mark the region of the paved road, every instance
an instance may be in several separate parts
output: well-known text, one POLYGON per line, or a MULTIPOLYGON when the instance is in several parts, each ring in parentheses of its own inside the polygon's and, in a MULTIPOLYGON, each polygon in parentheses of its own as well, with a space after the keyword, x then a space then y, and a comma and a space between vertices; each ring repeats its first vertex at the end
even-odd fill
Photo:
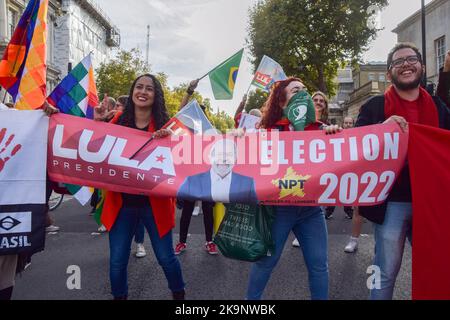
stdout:
MULTIPOLYGON (((109 253, 107 234, 99 235, 91 235, 98 228, 92 218, 88 216, 89 207, 81 207, 74 199, 63 203, 59 209, 52 213, 62 230, 57 234, 48 234, 45 251, 34 256, 30 267, 18 278, 12 299, 63 300, 106 300, 111 299, 108 272, 109 253), (81 267, 81 290, 68 290, 66 284, 69 275, 65 271, 71 264, 81 267)), ((232 260, 221 256, 209 256, 203 248, 204 242, 202 215, 192 218, 190 233, 188 240, 189 248, 180 257, 184 277, 187 284, 187 298, 194 300, 244 300, 250 263, 232 260)), ((352 223, 344 217, 343 210, 337 209, 332 220, 328 221, 329 239, 330 299, 347 299, 362 300, 368 297, 366 268, 371 265, 374 244, 370 223, 365 223, 359 249, 356 254, 344 254, 343 249, 348 239, 352 223)), ((276 300, 298 300, 309 299, 307 273, 301 251, 292 247, 289 241, 268 285, 264 298, 276 300)), ((129 298, 139 300, 164 300, 171 299, 164 276, 152 253, 148 236, 145 242, 148 256, 140 260, 131 255, 129 266, 129 298)), ((411 249, 408 245, 405 251, 404 262, 397 283, 394 299, 411 299, 411 249)), ((178 241, 178 227, 174 233, 174 238, 178 241)))

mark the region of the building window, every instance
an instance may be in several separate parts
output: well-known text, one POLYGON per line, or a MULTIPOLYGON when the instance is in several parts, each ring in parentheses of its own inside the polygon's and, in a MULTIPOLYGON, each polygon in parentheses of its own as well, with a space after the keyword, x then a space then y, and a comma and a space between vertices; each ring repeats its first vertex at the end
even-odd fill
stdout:
POLYGON ((381 73, 379 75, 379 82, 385 82, 386 80, 385 74, 381 73))
POLYGON ((437 70, 440 70, 444 65, 445 55, 446 53, 445 36, 443 36, 435 41, 436 52, 437 62, 437 70))
POLYGON ((368 76, 368 80, 371 81, 377 81, 376 76, 377 75, 373 73, 369 73, 368 76))
POLYGON ((47 30, 48 28, 47 35, 47 61, 51 63, 55 62, 54 61, 54 53, 55 33, 55 28, 52 20, 51 18, 49 22, 47 25, 47 30))
POLYGON ((13 8, 9 6, 8 11, 8 37, 11 39, 14 33, 14 32, 19 20, 19 12, 13 8))

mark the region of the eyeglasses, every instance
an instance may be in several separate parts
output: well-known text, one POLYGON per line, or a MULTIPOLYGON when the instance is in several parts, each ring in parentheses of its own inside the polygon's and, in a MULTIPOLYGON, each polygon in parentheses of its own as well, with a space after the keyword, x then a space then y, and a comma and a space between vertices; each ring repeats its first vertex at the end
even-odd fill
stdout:
POLYGON ((322 99, 318 99, 316 98, 312 100, 315 102, 320 102, 324 103, 326 101, 322 99))
POLYGON ((395 67, 396 68, 403 66, 404 62, 407 61, 409 65, 413 65, 419 62, 419 57, 416 55, 412 56, 409 56, 405 58, 400 58, 393 61, 392 60, 391 67, 391 68, 395 67))

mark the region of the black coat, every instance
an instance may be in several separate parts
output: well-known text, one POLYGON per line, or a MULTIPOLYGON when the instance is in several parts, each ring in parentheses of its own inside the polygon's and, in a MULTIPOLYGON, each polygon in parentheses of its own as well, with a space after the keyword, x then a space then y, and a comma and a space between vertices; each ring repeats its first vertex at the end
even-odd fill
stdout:
MULTIPOLYGON (((372 98, 365 103, 361 108, 355 127, 359 127, 383 123, 386 119, 384 112, 385 102, 384 94, 372 98)), ((361 215, 369 220, 378 224, 383 224, 385 216, 387 204, 390 200, 390 197, 383 204, 375 206, 365 207, 359 207, 359 212, 361 215)), ((437 109, 439 118, 439 128, 450 129, 450 110, 441 98, 437 96, 432 96, 437 109)), ((446 81, 442 82, 442 73, 440 84, 438 88, 438 94, 444 98, 445 96, 449 101, 450 85, 450 73, 445 73, 446 81)), ((406 166, 402 171, 400 179, 409 179, 409 170, 406 166)), ((409 189, 400 191, 410 194, 410 185, 409 189)))

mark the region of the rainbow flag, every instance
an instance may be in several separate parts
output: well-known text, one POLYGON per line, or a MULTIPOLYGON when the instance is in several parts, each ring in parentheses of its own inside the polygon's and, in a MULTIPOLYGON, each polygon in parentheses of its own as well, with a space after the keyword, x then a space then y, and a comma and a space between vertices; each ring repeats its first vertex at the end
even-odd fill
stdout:
MULTIPOLYGON (((86 118, 93 119, 94 109, 99 103, 95 81, 91 55, 89 54, 69 73, 53 91, 47 99, 50 104, 57 108, 63 113, 86 118)), ((91 199, 94 189, 92 188, 66 184, 68 190, 83 206, 91 199)))
POLYGON ((91 54, 89 54, 70 72, 52 92, 47 99, 50 104, 57 108, 63 113, 86 118, 93 119, 94 113, 94 108, 99 105, 99 101, 95 82, 93 65, 92 64, 91 54))
POLYGON ((46 98, 46 50, 47 22, 48 0, 30 0, 6 49, 0 64, 0 84, 13 98, 16 108, 23 110, 38 109, 43 105, 46 98))

